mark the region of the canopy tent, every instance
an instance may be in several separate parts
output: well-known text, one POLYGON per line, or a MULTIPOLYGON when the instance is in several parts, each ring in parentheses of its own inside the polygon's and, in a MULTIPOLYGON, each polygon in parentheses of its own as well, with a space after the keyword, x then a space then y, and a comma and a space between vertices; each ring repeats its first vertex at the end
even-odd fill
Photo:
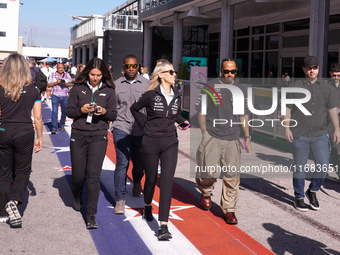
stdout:
POLYGON ((48 57, 39 61, 37 62, 54 62, 59 60, 57 59, 52 57, 48 57))

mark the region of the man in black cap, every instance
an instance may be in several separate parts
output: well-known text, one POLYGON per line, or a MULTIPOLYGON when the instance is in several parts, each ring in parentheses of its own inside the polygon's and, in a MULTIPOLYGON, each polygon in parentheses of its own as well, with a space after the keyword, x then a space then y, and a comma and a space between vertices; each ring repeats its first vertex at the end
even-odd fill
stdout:
MULTIPOLYGON (((286 108, 286 115, 284 115, 284 120, 290 120, 290 125, 286 124, 285 131, 285 138, 290 143, 294 161, 293 172, 293 181, 295 200, 295 208, 300 211, 307 211, 307 207, 304 201, 305 193, 310 203, 310 207, 314 210, 319 210, 319 204, 315 193, 320 189, 329 168, 329 152, 328 139, 326 125, 327 111, 335 129, 334 134, 334 140, 336 144, 340 141, 339 121, 337 112, 338 98, 332 86, 322 81, 317 79, 319 71, 319 66, 317 58, 313 56, 309 56, 304 59, 303 68, 305 75, 305 79, 299 80, 291 84, 289 87, 295 87, 307 89, 311 94, 310 100, 303 105, 311 115, 306 115, 294 104, 288 104, 286 108), (308 157, 311 148, 315 159, 315 164, 307 165, 308 157), (307 177, 312 179, 308 190, 304 193, 305 179, 307 177)), ((289 93, 286 98, 296 99, 305 97, 304 93, 289 93)))

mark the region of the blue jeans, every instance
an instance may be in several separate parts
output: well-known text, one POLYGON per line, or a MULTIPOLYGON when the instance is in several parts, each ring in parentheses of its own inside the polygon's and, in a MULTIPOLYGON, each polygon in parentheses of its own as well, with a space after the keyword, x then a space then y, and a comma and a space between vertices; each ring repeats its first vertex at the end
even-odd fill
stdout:
POLYGON ((52 130, 54 129, 58 129, 58 111, 59 103, 61 106, 61 112, 60 127, 64 127, 65 126, 66 116, 66 110, 68 102, 68 97, 60 97, 52 95, 51 97, 52 99, 52 130))
POLYGON ((116 154, 116 167, 114 175, 114 180, 116 200, 125 200, 127 191, 126 188, 127 172, 129 165, 130 157, 133 164, 132 174, 134 183, 140 182, 144 174, 143 171, 143 165, 140 153, 141 144, 142 136, 132 136, 125 132, 121 130, 115 128, 112 132, 115 146, 116 154))
POLYGON ((304 191, 305 179, 306 177, 311 178, 311 182, 309 188, 311 191, 316 192, 320 189, 328 170, 329 162, 329 147, 328 136, 326 134, 316 137, 306 137, 302 136, 296 139, 294 139, 292 144, 290 144, 292 150, 295 167, 293 170, 293 179, 294 193, 295 197, 300 199, 304 197, 304 191), (310 149, 311 148, 316 163, 309 166, 306 166, 310 149))

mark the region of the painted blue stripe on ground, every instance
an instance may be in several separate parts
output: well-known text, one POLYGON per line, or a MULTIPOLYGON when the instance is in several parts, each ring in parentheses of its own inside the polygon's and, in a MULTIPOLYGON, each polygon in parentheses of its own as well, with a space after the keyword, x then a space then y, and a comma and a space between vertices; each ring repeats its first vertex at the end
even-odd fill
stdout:
MULTIPOLYGON (((111 195, 101 182, 101 190, 98 205, 98 211, 96 218, 99 228, 95 230, 90 230, 90 233, 95 244, 99 254, 151 254, 151 252, 139 236, 129 221, 123 221, 126 217, 123 215, 115 215, 112 208, 107 208, 110 206, 115 205, 115 202, 111 195)), ((67 132, 59 132, 55 135, 50 135, 51 140, 54 147, 68 147, 70 138, 67 132)), ((67 165, 71 166, 70 151, 56 153, 62 167, 67 165)), ((51 111, 44 101, 42 109, 42 113, 44 120, 50 119, 51 111)), ((70 185, 71 171, 64 171, 70 185)), ((46 129, 50 132, 51 124, 45 122, 46 129)), ((85 216, 83 212, 83 217, 85 220, 85 216)), ((85 229, 85 222, 84 227, 85 229)))

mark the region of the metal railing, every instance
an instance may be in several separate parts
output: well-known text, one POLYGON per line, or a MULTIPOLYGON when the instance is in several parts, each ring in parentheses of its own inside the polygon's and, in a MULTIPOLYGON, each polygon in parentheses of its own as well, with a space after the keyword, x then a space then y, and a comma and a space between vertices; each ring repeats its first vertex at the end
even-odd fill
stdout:
POLYGON ((142 26, 143 28, 142 23, 139 19, 138 15, 128 15, 112 14, 104 18, 104 30, 114 30, 133 31, 137 31, 141 32, 143 31, 142 26))
POLYGON ((92 17, 89 19, 78 24, 71 28, 71 41, 73 41, 79 38, 86 36, 86 35, 94 33, 95 36, 103 36, 103 18, 105 18, 101 16, 99 17, 92 17))
POLYGON ((148 10, 159 6, 171 1, 174 1, 172 0, 141 0, 140 3, 140 11, 143 12, 148 10))

